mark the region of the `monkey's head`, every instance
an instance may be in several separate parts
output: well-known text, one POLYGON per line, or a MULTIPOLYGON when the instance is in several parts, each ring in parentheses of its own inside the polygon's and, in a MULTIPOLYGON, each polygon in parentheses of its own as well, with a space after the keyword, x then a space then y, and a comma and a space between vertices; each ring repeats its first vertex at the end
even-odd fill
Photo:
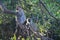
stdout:
POLYGON ((24 12, 22 8, 23 7, 17 6, 16 8, 16 12, 19 13, 20 16, 24 14, 24 12))
POLYGON ((31 21, 30 17, 29 19, 28 17, 24 23, 25 25, 29 25, 31 21))
POLYGON ((17 6, 16 9, 17 10, 21 11, 22 9, 22 7, 21 6, 17 6))

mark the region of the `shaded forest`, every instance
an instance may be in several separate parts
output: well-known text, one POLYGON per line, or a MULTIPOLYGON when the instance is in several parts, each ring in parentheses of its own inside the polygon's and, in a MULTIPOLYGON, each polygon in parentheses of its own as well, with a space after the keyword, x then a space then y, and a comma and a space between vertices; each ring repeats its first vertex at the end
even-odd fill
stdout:
POLYGON ((7 9, 16 11, 16 7, 19 6, 23 9, 24 12, 26 17, 26 18, 30 18, 33 21, 33 24, 30 24, 33 25, 34 27, 30 27, 30 25, 27 25, 26 23, 24 25, 21 25, 21 24, 19 26, 21 26, 23 28, 22 31, 18 27, 17 30, 19 29, 20 31, 18 32, 18 33, 15 34, 15 31, 16 31, 16 20, 15 20, 15 17, 16 15, 9 14, 7 13, 6 15, 1 9, 0 7, 0 40, 17 40, 17 36, 16 35, 20 35, 19 38, 23 38, 18 40, 60 40, 60 0, 0 0, 0 5, 1 5, 1 2, 7 9), (32 30, 32 29, 35 29, 35 26, 37 27, 38 30, 36 30, 37 31, 37 33, 35 33, 35 30, 32 30), (27 28, 31 28, 29 30, 27 28), (27 33, 26 30, 28 30, 27 33), (22 34, 19 34, 19 32, 22 34), (25 27, 27 27, 26 29, 25 27), (22 35, 23 33, 24 35, 22 35), (34 24, 34 25, 33 25, 34 24), (27 26, 26 25, 27 25, 27 26), (25 33, 26 32, 26 33, 25 33), (24 34, 25 33, 25 34, 24 34), (31 36, 32 35, 32 36, 31 36), (26 39, 25 39, 26 38, 26 39))

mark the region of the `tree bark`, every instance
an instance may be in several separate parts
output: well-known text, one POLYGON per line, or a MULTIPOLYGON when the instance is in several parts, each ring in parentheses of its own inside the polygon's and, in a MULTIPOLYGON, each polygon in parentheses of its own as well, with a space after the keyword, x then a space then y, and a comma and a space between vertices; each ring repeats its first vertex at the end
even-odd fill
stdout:
POLYGON ((2 11, 3 12, 9 14, 16 14, 16 12, 12 10, 8 10, 5 5, 4 6, 1 2, 0 4, 0 7, 2 11))

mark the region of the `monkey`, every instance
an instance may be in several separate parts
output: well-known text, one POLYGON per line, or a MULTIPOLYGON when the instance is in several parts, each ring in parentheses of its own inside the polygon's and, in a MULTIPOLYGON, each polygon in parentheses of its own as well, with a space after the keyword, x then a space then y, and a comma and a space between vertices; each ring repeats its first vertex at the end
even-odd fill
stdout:
MULTIPOLYGON (((16 7, 16 11, 12 10, 8 10, 5 5, 4 6, 1 2, 0 7, 3 13, 15 15, 16 27, 15 29, 18 30, 17 28, 22 28, 21 24, 22 26, 24 22, 25 22, 26 18, 25 14, 22 8, 19 6, 16 7)), ((16 32, 17 32, 17 31, 16 30, 16 32)), ((18 39, 18 36, 17 37, 18 39)))
POLYGON ((31 28, 35 31, 39 30, 38 29, 37 27, 31 18, 27 18, 25 22, 23 23, 27 26, 31 26, 29 27, 31 28))
POLYGON ((27 20, 25 14, 22 8, 19 6, 16 7, 16 11, 10 10, 9 10, 2 4, 0 4, 0 8, 2 9, 2 12, 9 14, 16 15, 15 19, 16 18, 17 29, 18 27, 17 31, 19 28, 18 26, 22 27, 21 24, 24 25, 25 24, 26 25, 30 25, 30 29, 31 28, 36 32, 38 30, 37 27, 33 21, 33 20, 30 19, 32 18, 27 18, 27 20))
POLYGON ((23 9, 19 6, 16 7, 16 11, 10 10, 9 10, 2 4, 0 4, 0 7, 4 13, 16 15, 16 19, 17 19, 19 23, 23 24, 26 19, 25 13, 24 13, 23 9))
POLYGON ((25 22, 26 18, 25 14, 22 8, 21 9, 19 5, 17 8, 16 8, 18 12, 16 13, 18 13, 17 16, 18 21, 22 24, 25 22), (19 17, 18 18, 18 16, 19 16, 19 17))

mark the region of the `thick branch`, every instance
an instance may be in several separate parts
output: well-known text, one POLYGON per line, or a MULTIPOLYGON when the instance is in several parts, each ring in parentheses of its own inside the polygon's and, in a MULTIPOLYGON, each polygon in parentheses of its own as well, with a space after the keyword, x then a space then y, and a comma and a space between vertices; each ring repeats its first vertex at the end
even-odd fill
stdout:
POLYGON ((6 7, 6 6, 1 3, 0 2, 0 7, 3 12, 9 14, 16 14, 16 12, 12 10, 8 10, 6 7))

